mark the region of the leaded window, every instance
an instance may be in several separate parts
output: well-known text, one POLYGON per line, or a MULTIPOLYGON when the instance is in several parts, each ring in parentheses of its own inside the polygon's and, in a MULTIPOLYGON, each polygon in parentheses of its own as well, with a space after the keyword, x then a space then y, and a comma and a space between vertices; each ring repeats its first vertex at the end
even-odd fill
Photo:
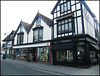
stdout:
POLYGON ((61 11, 61 13, 71 10, 71 3, 72 2, 69 1, 65 2, 60 5, 61 11))
POLYGON ((59 21, 58 22, 58 29, 56 30, 58 30, 57 34, 62 34, 69 33, 73 31, 74 31, 73 28, 73 20, 72 19, 74 18, 69 18, 59 21))
POLYGON ((35 30, 34 33, 34 41, 38 41, 38 30, 35 30))
POLYGON ((40 28, 34 30, 34 41, 42 41, 43 39, 43 29, 38 29, 40 28))
POLYGON ((23 37, 24 39, 23 35, 24 36, 23 34, 18 34, 17 37, 17 44, 22 44, 23 42, 23 37))

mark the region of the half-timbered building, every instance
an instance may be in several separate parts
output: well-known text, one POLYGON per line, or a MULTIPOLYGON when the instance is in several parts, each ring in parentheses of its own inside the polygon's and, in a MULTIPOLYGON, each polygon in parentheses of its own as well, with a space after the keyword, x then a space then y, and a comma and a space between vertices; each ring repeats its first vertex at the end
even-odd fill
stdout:
POLYGON ((58 0, 58 1, 53 9, 51 13, 53 16, 53 24, 52 29, 53 27, 52 36, 52 40, 53 38, 52 44, 51 51, 52 49, 53 62, 51 63, 56 64, 66 65, 75 66, 85 65, 89 66, 91 62, 92 63, 93 63, 97 61, 96 57, 97 53, 96 51, 100 49, 99 48, 97 45, 98 39, 98 20, 97 22, 96 17, 89 8, 85 1, 81 1, 77 0, 73 1, 74 0, 58 0))

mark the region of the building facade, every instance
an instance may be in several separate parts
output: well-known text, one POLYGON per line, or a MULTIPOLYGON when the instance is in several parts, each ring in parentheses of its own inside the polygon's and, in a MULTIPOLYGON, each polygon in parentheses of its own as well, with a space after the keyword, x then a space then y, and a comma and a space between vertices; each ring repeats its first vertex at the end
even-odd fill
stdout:
POLYGON ((8 58, 12 58, 13 50, 14 39, 15 35, 15 31, 13 29, 12 32, 3 40, 1 41, 3 41, 3 45, 2 45, 4 50, 6 53, 6 57, 8 58))
POLYGON ((98 36, 99 32, 98 33, 99 28, 98 21, 97 23, 96 17, 91 11, 88 6, 85 2, 86 1, 82 1, 74 0, 76 1, 66 0, 58 0, 58 1, 53 9, 51 13, 53 16, 53 24, 52 29, 53 27, 52 35, 53 33, 52 39, 53 37, 51 51, 52 51, 53 61, 52 63, 55 64, 67 65, 72 66, 90 66, 91 63, 93 63, 97 62, 97 50, 99 50, 99 47, 97 45, 98 40, 98 36))
POLYGON ((96 17, 89 8, 85 1, 81 1, 77 0, 73 1, 69 0, 58 0, 56 4, 51 13, 53 17, 53 19, 49 19, 49 18, 39 13, 37 13, 34 19, 31 24, 29 24, 23 21, 20 22, 18 27, 16 30, 14 37, 13 54, 13 58, 27 61, 34 61, 39 63, 54 64, 64 65, 73 66, 89 66, 94 63, 97 63, 98 59, 99 49, 98 45, 99 37, 99 24, 96 18, 96 17))
POLYGON ((31 24, 32 25, 28 25, 27 29, 28 28, 25 32, 24 26, 25 27, 25 22, 23 23, 22 21, 20 24, 16 32, 15 40, 13 48, 14 48, 15 52, 15 58, 23 59, 29 61, 35 61, 41 63, 45 63, 49 64, 51 59, 50 57, 51 57, 50 47, 51 45, 51 30, 52 20, 45 16, 39 13, 37 13, 37 14, 31 24), (20 37, 23 37, 19 39, 19 35, 19 34, 23 35, 21 36, 20 37), (21 42, 19 42, 20 40, 21 42), (22 38, 22 41, 21 40, 22 38))

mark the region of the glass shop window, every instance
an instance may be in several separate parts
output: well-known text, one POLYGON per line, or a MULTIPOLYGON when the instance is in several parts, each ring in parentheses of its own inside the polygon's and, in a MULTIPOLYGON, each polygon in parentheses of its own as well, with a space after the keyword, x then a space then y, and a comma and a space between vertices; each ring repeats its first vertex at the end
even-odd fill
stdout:
POLYGON ((40 47, 42 48, 38 48, 37 57, 38 60, 41 61, 48 61, 49 59, 48 60, 49 55, 48 51, 49 53, 48 47, 40 47))
POLYGON ((60 50, 56 51, 57 56, 56 57, 57 61, 67 61, 68 62, 73 61, 73 51, 71 50, 60 50))
POLYGON ((84 61, 85 59, 85 53, 84 42, 81 42, 77 43, 77 53, 78 61, 84 61))
POLYGON ((90 51, 90 62, 93 63, 97 61, 95 51, 90 51))

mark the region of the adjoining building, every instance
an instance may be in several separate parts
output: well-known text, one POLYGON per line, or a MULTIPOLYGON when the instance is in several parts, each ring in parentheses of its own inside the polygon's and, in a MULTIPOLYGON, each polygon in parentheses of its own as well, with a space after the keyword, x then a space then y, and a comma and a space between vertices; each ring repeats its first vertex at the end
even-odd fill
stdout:
POLYGON ((13 52, 12 54, 13 49, 14 39, 15 35, 15 31, 13 29, 12 32, 3 40, 1 41, 3 41, 3 45, 2 46, 4 50, 6 53, 6 57, 8 58, 12 58, 12 56, 13 52))
POLYGON ((58 0, 58 1, 53 9, 51 13, 53 16, 53 24, 52 29, 53 27, 52 35, 53 33, 52 40, 52 46, 51 48, 52 52, 53 60, 52 64, 57 64, 73 66, 90 66, 92 62, 93 63, 96 63, 98 59, 97 58, 97 54, 99 50, 99 48, 97 44, 98 42, 98 37, 99 31, 98 33, 99 27, 97 19, 96 21, 96 16, 92 13, 88 6, 85 2, 86 1, 81 1, 77 0, 77 1, 66 0, 60 1, 62 0, 58 0))
POLYGON ((21 21, 16 31, 15 39, 13 40, 15 40, 13 48, 15 53, 13 54, 15 54, 15 58, 23 59, 27 61, 35 61, 41 63, 45 63, 50 64, 51 56, 50 48, 51 44, 51 30, 52 20, 45 16, 39 13, 37 13, 36 17, 34 19, 31 24, 31 25, 26 23, 26 22, 21 21), (26 29, 25 27, 27 27, 27 31, 26 29))

